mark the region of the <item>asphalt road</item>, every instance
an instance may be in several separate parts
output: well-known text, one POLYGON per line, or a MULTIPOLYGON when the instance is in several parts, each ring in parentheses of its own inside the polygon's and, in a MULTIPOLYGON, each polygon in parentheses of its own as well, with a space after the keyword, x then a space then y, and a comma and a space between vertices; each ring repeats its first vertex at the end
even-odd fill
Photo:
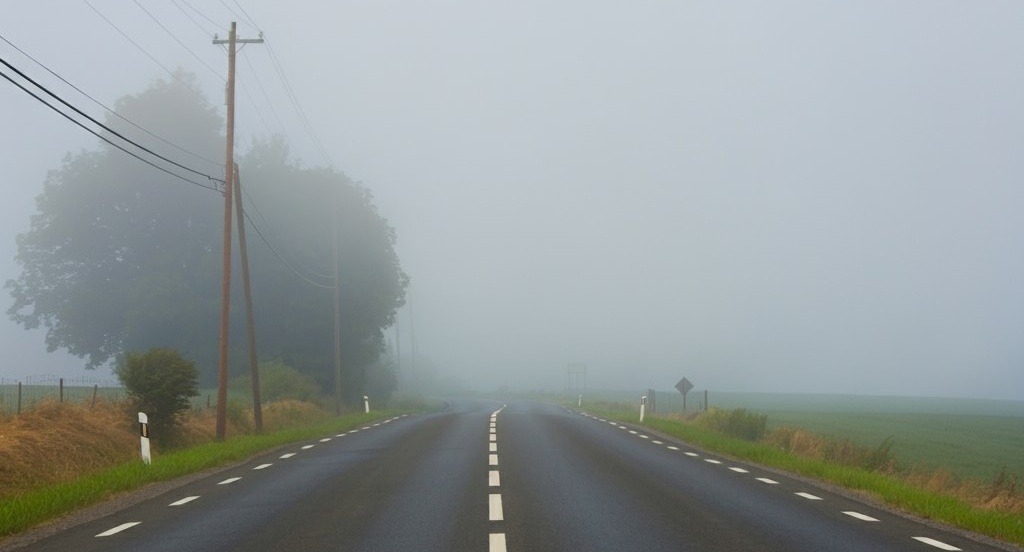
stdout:
POLYGON ((496 402, 467 400, 454 402, 445 412, 396 418, 288 448, 176 488, 154 498, 31 544, 21 550, 62 552, 117 551, 485 551, 820 551, 990 551, 999 549, 874 508, 795 479, 705 453, 637 429, 554 406, 526 401, 496 402))

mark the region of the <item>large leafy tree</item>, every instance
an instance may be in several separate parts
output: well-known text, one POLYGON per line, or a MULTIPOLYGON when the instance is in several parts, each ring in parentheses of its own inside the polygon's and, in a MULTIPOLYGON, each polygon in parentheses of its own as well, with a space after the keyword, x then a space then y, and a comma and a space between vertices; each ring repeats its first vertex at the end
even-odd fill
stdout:
MULTIPOLYGON (((48 174, 28 231, 17 238, 22 275, 6 284, 15 302, 7 314, 27 328, 45 327, 47 348, 61 348, 86 359, 89 367, 101 366, 125 352, 169 346, 196 360, 204 382, 214 381, 219 320, 223 196, 166 175, 104 144, 99 149, 66 156, 61 166, 48 174)), ((343 313, 342 335, 347 396, 360 394, 366 370, 382 349, 382 330, 392 323, 408 282, 394 251, 395 232, 374 207, 370 193, 336 170, 306 169, 289 160, 286 148, 277 141, 257 144, 240 163, 244 186, 261 210, 253 219, 266 230, 273 252, 252 235, 250 245, 260 357, 280 358, 324 382, 333 381, 333 312, 331 291, 311 284, 305 278, 333 286, 333 280, 314 275, 331 271, 332 217, 337 217, 343 313)), ((182 74, 172 81, 159 81, 140 94, 123 98, 117 105, 118 114, 200 157, 163 147, 173 157, 216 176, 224 170, 204 159, 216 159, 223 148, 222 120, 194 90, 190 76, 182 74)), ((241 300, 233 299, 232 369, 244 367, 241 300)), ((110 117, 107 125, 125 127, 120 118, 110 117)))

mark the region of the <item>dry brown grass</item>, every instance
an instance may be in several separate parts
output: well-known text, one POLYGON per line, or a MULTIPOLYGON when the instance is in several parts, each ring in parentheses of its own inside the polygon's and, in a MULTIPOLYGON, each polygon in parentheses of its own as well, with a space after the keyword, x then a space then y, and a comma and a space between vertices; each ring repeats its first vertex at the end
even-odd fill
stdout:
POLYGON ((876 449, 854 445, 848 440, 837 440, 797 427, 780 427, 772 430, 763 438, 762 443, 784 450, 798 456, 863 468, 892 475, 905 481, 913 486, 938 494, 957 498, 968 504, 984 509, 1002 511, 1017 514, 1024 514, 1024 497, 1019 486, 1017 477, 1003 471, 990 482, 957 479, 949 469, 925 469, 917 467, 899 469, 885 442, 876 449))
POLYGON ((0 418, 0 499, 45 484, 71 480, 81 475, 125 461, 139 454, 137 424, 122 402, 99 401, 93 406, 74 403, 59 403, 54 400, 44 402, 30 411, 17 416, 0 418))

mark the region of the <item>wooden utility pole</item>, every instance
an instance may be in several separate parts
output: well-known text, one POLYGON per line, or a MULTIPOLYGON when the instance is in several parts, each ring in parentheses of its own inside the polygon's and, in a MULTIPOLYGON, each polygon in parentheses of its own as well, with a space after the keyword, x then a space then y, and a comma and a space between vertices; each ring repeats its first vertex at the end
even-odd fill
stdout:
POLYGON ((255 429, 257 433, 262 433, 263 427, 258 362, 255 343, 254 314, 252 301, 251 286, 246 240, 244 212, 242 203, 240 178, 237 166, 235 166, 234 177, 234 194, 238 232, 239 247, 245 305, 246 309, 246 322, 248 349, 252 388, 253 409, 255 429))
POLYGON ((228 340, 230 301, 231 258, 231 236, 234 164, 233 159, 234 146, 235 86, 235 69, 236 47, 237 43, 262 43, 263 39, 238 40, 236 36, 236 22, 232 22, 227 41, 214 38, 213 44, 228 44, 228 70, 226 90, 226 109, 227 113, 225 177, 225 186, 222 296, 218 372, 218 394, 216 428, 216 439, 223 440, 226 433, 228 340))
POLYGON ((341 375, 341 363, 340 290, 341 284, 339 274, 338 243, 338 230, 337 226, 338 212, 338 201, 334 198, 332 209, 332 250, 334 285, 334 343, 335 365, 335 397, 336 415, 341 415, 342 390, 341 375))

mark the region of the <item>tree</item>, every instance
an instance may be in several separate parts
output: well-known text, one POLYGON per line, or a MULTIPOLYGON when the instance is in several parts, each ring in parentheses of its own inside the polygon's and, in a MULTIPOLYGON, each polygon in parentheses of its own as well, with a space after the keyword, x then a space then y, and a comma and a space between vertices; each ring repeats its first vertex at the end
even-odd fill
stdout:
POLYGON ((143 353, 129 353, 123 357, 116 367, 116 375, 128 394, 134 408, 148 415, 153 437, 159 442, 167 443, 173 441, 182 416, 191 406, 191 398, 198 395, 198 372, 195 363, 183 357, 175 350, 155 348, 143 353))
MULTIPOLYGON (((177 180, 104 145, 100 149, 67 156, 61 167, 48 175, 28 232, 17 236, 21 276, 6 283, 15 301, 7 314, 27 328, 46 327, 46 346, 87 358, 89 367, 101 366, 125 351, 169 346, 197 360, 203 382, 212 383, 216 376, 221 266, 222 196, 177 180)), ((343 316, 344 387, 348 401, 361 395, 367 368, 383 350, 383 330, 392 324, 408 283, 394 250, 395 231, 377 211, 371 193, 335 169, 305 168, 289 160, 288 150, 278 138, 256 144, 239 163, 243 187, 259 208, 246 207, 275 249, 267 248, 253 232, 249 241, 259 352, 261 358, 277 358, 318 380, 326 389, 333 389, 332 220, 337 217, 343 316)), ((119 100, 118 111, 152 132, 208 159, 216 159, 222 148, 221 119, 193 90, 188 74, 171 81, 159 81, 144 93, 119 100)), ((238 294, 232 298, 231 372, 245 372, 242 303, 238 294)), ((190 165, 209 167, 208 174, 220 175, 224 169, 174 150, 173 158, 188 157, 190 165)))

